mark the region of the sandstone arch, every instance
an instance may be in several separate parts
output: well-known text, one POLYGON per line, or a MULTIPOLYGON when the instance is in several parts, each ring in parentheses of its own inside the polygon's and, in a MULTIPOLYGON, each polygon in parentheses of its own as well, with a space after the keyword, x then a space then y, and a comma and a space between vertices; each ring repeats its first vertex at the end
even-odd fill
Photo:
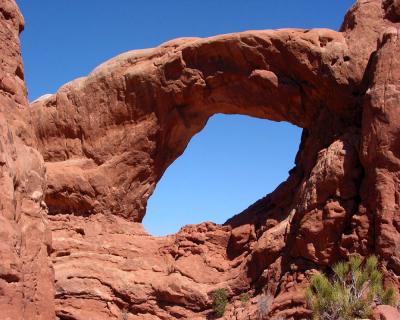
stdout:
POLYGON ((86 78, 76 80, 64 86, 56 95, 40 99, 32 104, 34 122, 41 151, 48 165, 48 171, 50 191, 46 197, 51 212, 77 210, 81 214, 108 212, 141 221, 144 214, 145 204, 156 183, 170 163, 181 154, 192 136, 203 128, 208 118, 214 113, 241 114, 279 121, 287 121, 307 129, 314 125, 313 120, 329 113, 332 121, 332 135, 344 130, 340 122, 353 122, 355 106, 350 83, 354 81, 349 74, 349 51, 342 34, 333 31, 320 29, 308 31, 300 30, 288 30, 242 33, 206 39, 181 39, 164 44, 158 48, 124 54, 98 67, 86 78), (82 174, 63 183, 58 171, 65 165, 69 166, 74 175, 79 170, 82 174))

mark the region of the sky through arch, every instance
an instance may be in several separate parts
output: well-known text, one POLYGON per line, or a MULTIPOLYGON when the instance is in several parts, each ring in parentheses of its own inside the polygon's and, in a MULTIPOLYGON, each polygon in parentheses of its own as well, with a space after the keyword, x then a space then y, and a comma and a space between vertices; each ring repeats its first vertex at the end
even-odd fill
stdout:
POLYGON ((143 223, 147 231, 153 235, 164 235, 177 232, 184 225, 212 221, 218 223, 224 223, 227 219, 243 210, 256 201, 272 191, 288 177, 288 172, 294 165, 294 161, 301 137, 301 129, 286 122, 277 122, 240 115, 229 115, 217 114, 210 118, 205 128, 192 138, 186 150, 166 171, 149 200, 143 223))

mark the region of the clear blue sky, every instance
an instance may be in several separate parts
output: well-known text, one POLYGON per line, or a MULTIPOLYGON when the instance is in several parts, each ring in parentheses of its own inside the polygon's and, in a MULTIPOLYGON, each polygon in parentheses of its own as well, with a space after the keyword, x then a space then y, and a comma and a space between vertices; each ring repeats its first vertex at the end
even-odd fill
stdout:
MULTIPOLYGON (((87 0, 17 0, 26 20, 26 29, 22 35, 22 49, 30 101, 46 93, 54 93, 59 86, 77 77, 87 75, 95 66, 120 53, 134 49, 153 47, 173 38, 187 36, 197 36, 204 37, 224 33, 258 29, 269 29, 289 27, 306 28, 322 27, 338 29, 345 13, 354 1, 348 0, 251 0, 245 1, 223 0, 181 1, 87 0)), ((152 234, 159 235, 175 232, 185 224, 210 220, 219 223, 249 206, 253 202, 275 189, 278 184, 286 179, 288 170, 292 167, 300 139, 301 130, 285 123, 278 123, 241 116, 228 116, 218 115, 211 118, 205 129, 193 138, 184 154, 171 165, 159 183, 150 201, 144 223, 147 230, 152 234)))

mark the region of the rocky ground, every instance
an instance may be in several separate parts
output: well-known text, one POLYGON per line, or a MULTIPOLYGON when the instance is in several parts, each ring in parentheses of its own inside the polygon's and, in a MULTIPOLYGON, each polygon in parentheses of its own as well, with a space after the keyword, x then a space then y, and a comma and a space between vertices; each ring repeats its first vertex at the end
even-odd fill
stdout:
POLYGON ((157 48, 128 52, 101 65, 88 75, 65 85, 55 94, 42 97, 28 106, 18 36, 23 28, 23 19, 13 0, 0 0, 0 201, 0 308, 4 319, 183 319, 212 319, 212 292, 225 287, 231 300, 225 319, 257 319, 265 313, 266 318, 301 319, 310 317, 302 294, 309 276, 352 254, 368 255, 374 253, 380 257, 386 283, 400 288, 400 173, 400 62, 399 58, 400 1, 359 0, 346 15, 340 32, 324 29, 305 30, 289 29, 236 33, 204 39, 188 38, 173 40, 157 48), (209 222, 185 227, 175 235, 154 238, 145 232, 141 224, 147 201, 160 177, 172 162, 183 153, 190 139, 205 126, 207 119, 215 113, 242 114, 275 121, 287 121, 304 129, 301 144, 290 177, 274 191, 222 225, 209 222))

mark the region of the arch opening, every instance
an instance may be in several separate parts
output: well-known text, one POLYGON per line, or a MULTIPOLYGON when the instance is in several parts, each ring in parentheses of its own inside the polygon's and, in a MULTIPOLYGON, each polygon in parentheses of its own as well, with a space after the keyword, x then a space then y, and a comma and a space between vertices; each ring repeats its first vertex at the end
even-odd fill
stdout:
POLYGON ((234 115, 216 114, 209 119, 206 126, 191 139, 183 154, 172 163, 158 182, 154 191, 148 202, 143 224, 146 230, 154 236, 161 236, 175 233, 185 225, 210 221, 221 224, 234 215, 241 212, 256 201, 273 191, 279 184, 287 179, 289 170, 294 166, 294 159, 299 147, 302 129, 286 122, 277 122, 241 115, 234 115))

